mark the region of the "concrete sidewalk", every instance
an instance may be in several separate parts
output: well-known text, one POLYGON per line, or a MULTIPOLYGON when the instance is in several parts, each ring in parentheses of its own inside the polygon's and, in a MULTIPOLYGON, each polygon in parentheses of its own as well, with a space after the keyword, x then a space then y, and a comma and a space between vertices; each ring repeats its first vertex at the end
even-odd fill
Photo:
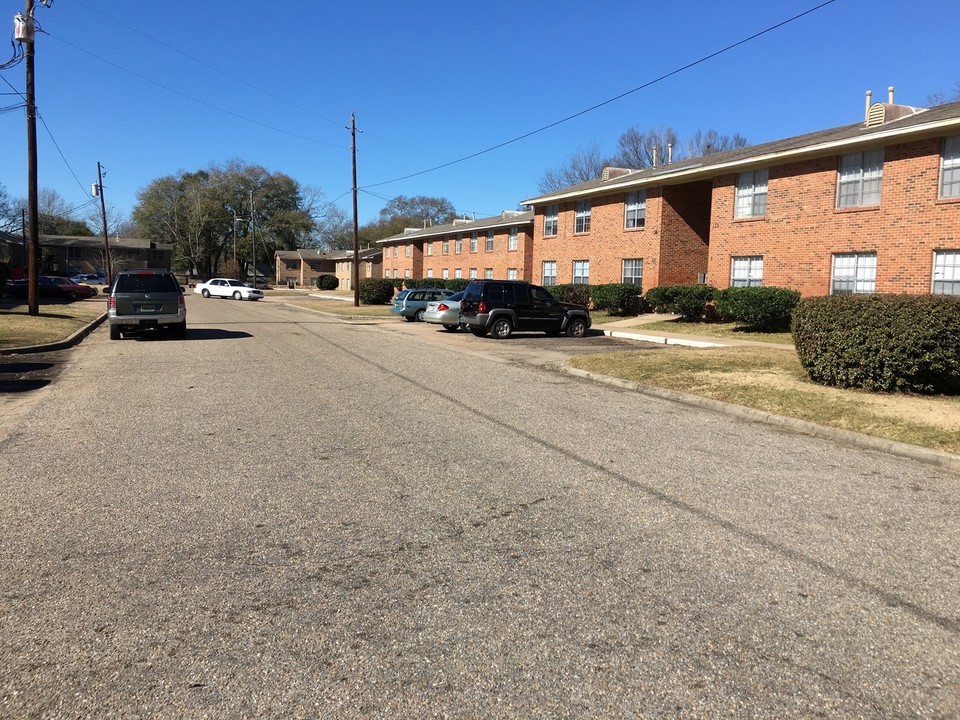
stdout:
POLYGON ((733 338, 720 338, 681 332, 664 332, 659 329, 655 332, 645 332, 642 327, 647 324, 675 320, 679 315, 651 313, 594 326, 594 329, 599 330, 610 337, 651 342, 659 344, 706 348, 719 347, 753 346, 789 350, 795 350, 792 344, 773 343, 751 340, 741 340, 733 338))

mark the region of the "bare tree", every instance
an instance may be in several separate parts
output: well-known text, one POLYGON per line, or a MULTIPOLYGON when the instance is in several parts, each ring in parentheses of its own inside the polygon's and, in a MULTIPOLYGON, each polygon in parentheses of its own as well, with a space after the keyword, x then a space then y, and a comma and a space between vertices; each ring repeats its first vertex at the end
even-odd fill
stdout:
POLYGON ((955 85, 952 93, 942 92, 931 93, 927 97, 928 106, 934 106, 948 103, 949 102, 960 101, 960 81, 957 81, 955 85))
POLYGON ((21 223, 21 215, 14 202, 3 185, 0 185, 0 231, 9 232, 13 232, 20 229, 21 223))
POLYGON ((552 192, 563 188, 597 179, 602 176, 603 168, 610 162, 602 156, 598 143, 585 147, 578 147, 562 165, 547 170, 543 173, 538 181, 539 192, 545 193, 552 192))
POLYGON ((746 138, 736 132, 731 136, 720 134, 713 128, 704 131, 697 129, 686 143, 686 152, 688 157, 704 157, 715 153, 744 147, 748 145, 746 138))
POLYGON ((612 160, 612 164, 618 167, 640 169, 657 165, 666 164, 671 156, 673 161, 684 159, 684 153, 677 134, 673 127, 663 126, 642 132, 636 127, 632 127, 622 133, 617 142, 618 151, 612 160))

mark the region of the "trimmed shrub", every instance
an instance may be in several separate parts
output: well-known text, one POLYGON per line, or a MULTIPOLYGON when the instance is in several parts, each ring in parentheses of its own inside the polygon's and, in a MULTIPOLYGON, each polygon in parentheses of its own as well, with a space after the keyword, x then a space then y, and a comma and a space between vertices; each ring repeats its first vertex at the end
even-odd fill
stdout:
POLYGON ((404 288, 409 289, 435 288, 440 289, 448 288, 449 281, 439 278, 406 278, 403 282, 404 288))
POLYGON ((852 295, 803 298, 794 309, 792 333, 801 364, 814 382, 832 386, 880 391, 916 392, 926 394, 960 394, 960 297, 932 295, 852 295))
POLYGON ((642 290, 639 285, 633 284, 614 283, 591 286, 591 297, 594 309, 607 311, 611 316, 639 315, 642 311, 642 290))
POLYGON ((324 274, 317 277, 315 281, 316 287, 321 290, 336 290, 339 286, 339 279, 334 275, 324 274))
POLYGON ((733 287, 717 291, 713 297, 714 307, 720 319, 729 322, 734 322, 740 326, 760 331, 780 331, 789 329, 793 310, 800 299, 800 293, 794 290, 772 287, 733 287))
MULTIPOLYGON (((456 293, 464 290, 471 281, 470 279, 462 278, 454 278, 446 280, 446 288, 456 293)), ((443 287, 442 285, 437 287, 443 287)))
POLYGON ((591 294, 591 286, 586 284, 556 284, 546 288, 557 301, 577 304, 589 307, 590 304, 591 294))
POLYGON ((392 284, 394 290, 398 290, 403 289, 404 279, 400 278, 395 278, 387 280, 392 284))
POLYGON ((360 281, 358 288, 359 299, 362 304, 371 305, 382 305, 391 302, 395 289, 394 283, 391 279, 371 278, 365 278, 360 281))
POLYGON ((694 285, 690 286, 663 286, 649 289, 645 296, 646 301, 654 312, 679 314, 684 322, 700 322, 707 310, 707 304, 717 291, 714 287, 706 285, 694 285))

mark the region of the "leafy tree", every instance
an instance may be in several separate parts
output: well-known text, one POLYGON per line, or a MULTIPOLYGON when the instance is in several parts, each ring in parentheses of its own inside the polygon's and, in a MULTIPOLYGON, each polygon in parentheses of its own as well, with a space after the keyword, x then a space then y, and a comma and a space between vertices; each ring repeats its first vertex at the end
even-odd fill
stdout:
MULTIPOLYGON (((444 197, 415 196, 411 197, 401 195, 392 199, 381 209, 378 220, 365 224, 360 230, 361 241, 365 244, 370 244, 380 239, 402 233, 405 228, 412 227, 418 228, 452 222, 457 214, 452 202, 444 197)), ((352 248, 352 236, 349 244, 352 248)))
POLYGON ((559 190, 563 188, 597 179, 601 177, 604 166, 611 163, 602 156, 598 143, 585 147, 578 147, 561 166, 549 169, 543 173, 538 181, 539 192, 547 193, 559 190))

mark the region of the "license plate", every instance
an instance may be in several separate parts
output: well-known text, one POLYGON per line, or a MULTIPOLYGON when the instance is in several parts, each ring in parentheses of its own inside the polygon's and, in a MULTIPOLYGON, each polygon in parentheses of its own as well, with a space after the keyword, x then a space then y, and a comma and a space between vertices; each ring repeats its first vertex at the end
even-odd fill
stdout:
POLYGON ((139 308, 139 312, 144 313, 153 313, 157 312, 157 305, 140 305, 139 308))

